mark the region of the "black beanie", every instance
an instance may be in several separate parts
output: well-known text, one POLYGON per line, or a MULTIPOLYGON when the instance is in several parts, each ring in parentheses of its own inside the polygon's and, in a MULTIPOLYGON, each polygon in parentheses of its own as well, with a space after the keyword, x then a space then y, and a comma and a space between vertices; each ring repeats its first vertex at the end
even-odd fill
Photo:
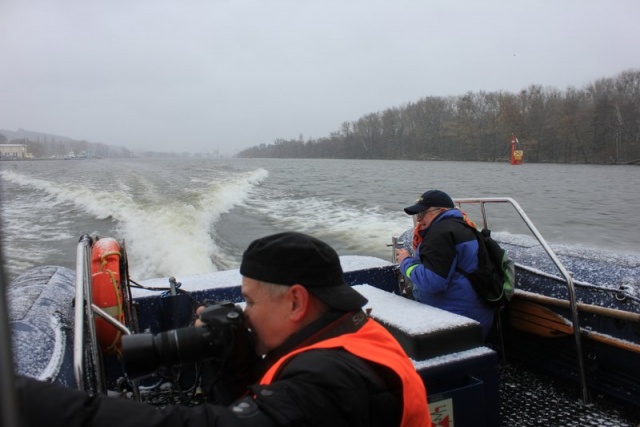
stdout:
POLYGON ((240 271, 243 276, 263 282, 290 286, 296 284, 302 285, 312 294, 332 308, 343 311, 359 310, 368 300, 345 283, 339 257, 333 248, 324 242, 314 237, 297 232, 283 232, 258 239, 252 242, 243 254, 240 271))

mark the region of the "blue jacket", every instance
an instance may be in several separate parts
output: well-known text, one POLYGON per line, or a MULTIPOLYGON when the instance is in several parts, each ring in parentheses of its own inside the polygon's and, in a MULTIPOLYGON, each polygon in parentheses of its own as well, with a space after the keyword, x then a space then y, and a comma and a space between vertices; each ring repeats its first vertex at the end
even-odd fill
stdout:
POLYGON ((450 218, 462 218, 462 213, 457 209, 451 209, 442 213, 433 220, 429 227, 421 231, 422 241, 416 252, 420 258, 408 257, 400 263, 400 270, 414 285, 414 297, 421 302, 451 312, 465 316, 480 322, 485 338, 493 324, 494 309, 486 304, 474 290, 466 277, 455 270, 457 264, 465 271, 474 271, 478 266, 478 242, 472 230, 450 218))

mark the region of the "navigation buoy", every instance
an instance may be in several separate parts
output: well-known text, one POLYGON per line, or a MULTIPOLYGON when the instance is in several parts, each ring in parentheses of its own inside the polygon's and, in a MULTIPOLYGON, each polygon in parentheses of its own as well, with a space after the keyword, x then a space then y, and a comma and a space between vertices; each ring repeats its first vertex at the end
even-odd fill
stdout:
POLYGON ((516 134, 512 134, 511 145, 511 165, 521 165, 523 160, 523 151, 517 149, 519 142, 515 135, 516 134))

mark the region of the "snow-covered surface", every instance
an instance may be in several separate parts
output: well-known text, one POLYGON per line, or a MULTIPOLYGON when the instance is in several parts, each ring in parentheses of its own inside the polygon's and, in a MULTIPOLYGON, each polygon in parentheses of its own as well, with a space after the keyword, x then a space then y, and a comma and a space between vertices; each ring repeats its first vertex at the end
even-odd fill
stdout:
MULTIPOLYGON (((242 277, 238 269, 228 270, 188 276, 176 277, 176 281, 181 283, 181 289, 190 292, 205 290, 210 289, 237 286, 241 285, 242 277)), ((391 265, 391 263, 376 257, 349 255, 340 257, 340 261, 344 272, 348 272, 391 265)), ((169 277, 164 277, 145 280, 138 282, 145 287, 156 287, 169 288, 169 277)), ((139 297, 149 296, 150 292, 148 290, 132 288, 132 295, 134 298, 139 297)))
MULTIPOLYGON (((546 242, 557 255, 564 255, 591 260, 598 260, 604 262, 630 267, 636 267, 640 266, 640 253, 632 253, 620 252, 599 248, 597 249, 559 243, 546 242)), ((496 232, 491 235, 499 242, 521 247, 524 248, 539 248, 540 244, 536 238, 532 236, 516 234, 512 234, 505 232, 496 232)))
MULTIPOLYGON (((218 288, 240 286, 242 278, 238 269, 234 269, 202 274, 175 277, 177 282, 181 284, 180 289, 190 292, 218 288)), ((169 288, 169 277, 163 277, 138 281, 142 286, 147 287, 169 288)), ((147 296, 151 295, 149 291, 144 289, 132 288, 131 290, 133 298, 147 296)))
POLYGON ((75 272, 67 268, 55 266, 44 266, 30 269, 15 279, 6 289, 9 302, 9 319, 12 332, 12 342, 16 369, 19 374, 44 380, 51 380, 67 386, 74 386, 75 382, 72 373, 71 359, 73 314, 73 300, 75 293, 75 272))
MULTIPOLYGON (((67 268, 55 266, 42 266, 29 269, 11 282, 7 289, 9 301, 9 315, 10 321, 15 321, 32 319, 35 310, 42 305, 57 308, 65 306, 70 303, 74 295, 75 277, 75 272, 67 268)), ((46 319, 42 324, 49 324, 46 319)))
MULTIPOLYGON (((447 331, 469 328, 479 328, 479 323, 472 319, 423 304, 377 288, 369 284, 359 284, 352 287, 368 299, 365 309, 371 309, 371 316, 382 323, 393 327, 409 336, 420 336, 447 331)), ((241 284, 241 276, 238 269, 199 275, 195 275, 176 278, 181 284, 181 288, 190 292, 194 291, 237 286, 241 284)), ((344 271, 349 272, 388 266, 392 263, 377 258, 358 256, 342 256, 341 261, 344 271)), ((159 278, 140 282, 143 286, 168 288, 169 278, 159 278)), ((149 295, 149 291, 137 289, 132 289, 134 297, 149 295)))
POLYGON ((54 331, 54 344, 51 350, 51 357, 48 364, 43 371, 39 373, 37 379, 45 381, 57 376, 61 369, 64 358, 65 352, 70 350, 65 347, 68 341, 66 336, 67 332, 64 326, 64 319, 61 319, 59 314, 52 315, 50 319, 51 330, 54 331))
POLYGON ((487 347, 481 346, 483 347, 478 347, 468 350, 435 357, 430 359, 422 360, 418 361, 412 360, 416 370, 420 370, 437 366, 449 364, 453 361, 459 362, 459 361, 475 359, 488 355, 494 354, 495 351, 487 347))
POLYGON ((366 269, 369 268, 388 266, 392 264, 388 261, 376 257, 364 256, 351 255, 347 256, 341 256, 340 261, 344 272, 348 272, 366 269))
POLYGON ((441 331, 467 327, 480 324, 474 320, 411 300, 379 289, 367 284, 353 286, 353 288, 363 295, 369 300, 364 309, 371 308, 371 316, 410 335, 421 335, 441 331))

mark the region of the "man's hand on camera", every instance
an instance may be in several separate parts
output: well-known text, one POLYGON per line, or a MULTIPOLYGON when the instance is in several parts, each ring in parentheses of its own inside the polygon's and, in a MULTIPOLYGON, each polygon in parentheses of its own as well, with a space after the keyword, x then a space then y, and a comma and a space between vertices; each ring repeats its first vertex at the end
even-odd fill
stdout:
POLYGON ((398 263, 400 263, 406 258, 410 256, 410 253, 405 249, 396 249, 396 259, 398 263))
POLYGON ((196 310, 196 315, 195 326, 200 327, 198 326, 202 326, 205 324, 201 321, 200 317, 200 313, 207 307, 205 306, 199 306, 196 310))

